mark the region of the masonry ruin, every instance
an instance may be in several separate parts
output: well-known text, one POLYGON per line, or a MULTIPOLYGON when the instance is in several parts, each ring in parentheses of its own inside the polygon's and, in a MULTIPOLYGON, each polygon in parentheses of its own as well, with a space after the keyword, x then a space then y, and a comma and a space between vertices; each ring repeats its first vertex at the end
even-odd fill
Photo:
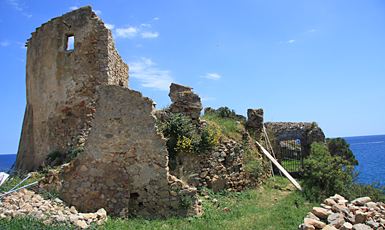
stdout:
POLYGON ((277 138, 278 145, 276 145, 274 150, 277 154, 277 158, 279 159, 282 146, 280 142, 288 140, 299 140, 301 147, 301 152, 303 153, 303 157, 306 157, 310 155, 310 145, 314 142, 320 142, 325 143, 325 136, 321 128, 314 122, 266 122, 265 124, 266 128, 272 131, 273 137, 277 138))
MULTIPOLYGON (((118 53, 110 31, 88 5, 53 19, 36 29, 27 43, 27 66, 26 70, 27 102, 16 164, 16 168, 27 171, 34 171, 46 165, 63 165, 58 171, 51 171, 43 181, 58 190, 60 196, 68 205, 72 205, 82 212, 93 212, 103 207, 111 215, 125 215, 138 214, 148 217, 165 217, 176 214, 183 216, 201 215, 202 208, 197 198, 197 190, 194 186, 206 186, 216 191, 224 189, 241 191, 252 185, 259 185, 269 174, 269 167, 265 168, 257 175, 248 175, 245 170, 245 166, 243 158, 244 148, 243 144, 227 138, 220 143, 217 148, 199 156, 185 154, 178 157, 179 167, 171 172, 168 167, 169 157, 164 136, 157 132, 156 119, 166 119, 169 113, 181 113, 191 118, 193 124, 198 128, 206 124, 200 117, 202 106, 199 96, 193 92, 191 87, 171 83, 169 95, 172 103, 166 112, 155 112, 155 103, 149 98, 145 97, 139 92, 129 89, 129 68, 118 53), (185 175, 198 175, 188 184, 179 179, 185 175), (188 199, 189 207, 181 206, 181 199, 188 199), (75 46, 68 46, 72 38, 75 46)), ((325 141, 322 129, 310 129, 312 123, 266 123, 266 126, 273 130, 280 141, 286 138, 298 138, 304 141, 304 145, 316 141, 325 141)), ((263 133, 263 109, 249 109, 246 130, 243 130, 243 141, 249 142, 249 133, 258 138, 263 133)))
POLYGON ((117 52, 110 29, 106 28, 102 20, 87 6, 53 19, 36 29, 28 41, 26 77, 27 91, 27 103, 16 165, 18 169, 29 171, 37 170, 50 154, 64 155, 66 160, 75 154, 76 158, 68 164, 64 164, 59 172, 54 176, 60 197, 69 205, 73 205, 82 212, 94 212, 103 206, 110 215, 117 215, 122 212, 134 212, 146 216, 167 216, 175 214, 186 216, 199 215, 202 209, 197 203, 196 188, 191 188, 168 173, 168 154, 163 135, 158 133, 155 124, 155 103, 147 97, 143 97, 141 93, 128 88, 128 67, 117 52), (179 201, 181 196, 191 200, 191 207, 181 207, 179 201), (74 49, 67 50, 68 37, 74 37, 74 49))

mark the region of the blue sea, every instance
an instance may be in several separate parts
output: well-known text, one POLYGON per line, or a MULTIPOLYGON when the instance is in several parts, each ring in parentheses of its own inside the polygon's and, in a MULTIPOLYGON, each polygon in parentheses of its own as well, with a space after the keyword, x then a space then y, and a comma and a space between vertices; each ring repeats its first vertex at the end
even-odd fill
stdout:
MULTIPOLYGON (((362 184, 370 184, 373 182, 378 182, 382 185, 385 185, 385 135, 375 135, 373 136, 365 136, 347 137, 343 137, 348 143, 356 158, 359 162, 359 165, 355 167, 355 171, 361 171, 357 179, 362 184)), ((6 172, 12 165, 16 159, 16 154, 9 154, 7 155, 0 155, 0 171, 6 172)))
POLYGON ((373 182, 378 182, 382 185, 385 185, 385 135, 375 135, 371 136, 365 136, 347 137, 343 137, 349 145, 359 163, 359 165, 355 167, 355 171, 359 171, 360 173, 357 179, 362 184, 370 184, 373 182))
POLYGON ((4 155, 0 155, 0 172, 6 172, 11 168, 13 164, 16 160, 16 154, 8 154, 4 155))

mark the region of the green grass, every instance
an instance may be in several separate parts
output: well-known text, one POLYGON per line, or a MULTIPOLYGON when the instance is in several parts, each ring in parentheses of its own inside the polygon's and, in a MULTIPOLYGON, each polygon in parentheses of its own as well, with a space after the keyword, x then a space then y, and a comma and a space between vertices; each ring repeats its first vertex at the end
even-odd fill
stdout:
POLYGON ((241 136, 240 131, 243 127, 243 125, 236 123, 238 122, 234 119, 228 118, 224 118, 220 117, 214 113, 211 113, 201 116, 201 119, 214 122, 220 126, 223 134, 227 137, 240 141, 242 138, 242 134, 241 136))
POLYGON ((283 168, 284 167, 288 172, 297 172, 301 170, 302 170, 301 162, 296 160, 284 159, 285 160, 281 160, 281 164, 283 168))
MULTIPOLYGON (((297 229, 302 222, 307 212, 311 211, 312 207, 317 206, 317 204, 308 202, 300 192, 295 189, 286 178, 281 178, 277 175, 275 183, 271 177, 267 181, 262 187, 251 189, 241 192, 229 192, 226 190, 215 193, 205 188, 206 194, 210 197, 206 199, 202 198, 203 202, 204 214, 200 217, 192 217, 188 218, 174 217, 166 219, 158 219, 152 220, 144 218, 138 217, 126 220, 110 217, 105 226, 97 226, 98 229, 168 229, 218 229, 222 230, 227 229, 271 229, 278 230, 297 229), (213 204, 212 199, 217 199, 220 203, 217 205, 213 204), (229 210, 226 212, 222 211, 226 206, 229 210)), ((0 221, 0 226, 13 226, 9 229, 35 229, 42 227, 42 222, 28 218, 22 219, 14 219, 11 223, 4 220, 0 221)), ((53 229, 47 226, 40 229, 53 229)))
POLYGON ((164 220, 151 220, 143 218, 135 218, 127 220, 117 219, 110 219, 104 226, 100 226, 99 229, 222 229, 285 229, 297 229, 302 222, 307 212, 311 211, 312 207, 318 205, 308 203, 303 197, 300 192, 294 191, 295 189, 286 178, 282 179, 276 176, 276 183, 271 180, 262 188, 250 189, 241 193, 224 191, 214 194, 209 190, 208 192, 210 199, 203 199, 204 214, 200 217, 182 218, 178 217, 174 217, 164 220), (216 199, 220 202, 218 206, 212 203, 212 199, 216 199), (226 206, 230 211, 224 212, 223 210, 226 206))
MULTIPOLYGON (((0 193, 9 191, 15 186, 20 183, 23 179, 27 177, 27 174, 20 174, 13 175, 8 178, 6 182, 3 183, 0 187, 0 193)), ((38 181, 41 177, 42 179, 42 175, 38 173, 32 173, 32 174, 29 178, 19 185, 16 189, 32 183, 38 181)))

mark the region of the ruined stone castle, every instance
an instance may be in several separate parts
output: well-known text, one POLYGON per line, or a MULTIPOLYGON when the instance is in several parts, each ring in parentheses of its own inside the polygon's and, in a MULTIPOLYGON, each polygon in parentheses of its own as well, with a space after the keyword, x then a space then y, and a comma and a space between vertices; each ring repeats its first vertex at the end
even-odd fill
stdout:
POLYGON ((26 80, 27 88, 27 103, 16 165, 18 169, 30 171, 36 170, 49 154, 57 151, 65 153, 78 148, 84 148, 84 152, 78 155, 76 159, 63 167, 60 173, 60 197, 70 205, 74 205, 83 212, 94 211, 103 206, 110 214, 117 214, 126 208, 136 209, 146 216, 156 215, 165 216, 175 213, 183 215, 195 215, 200 213, 200 208, 197 204, 196 188, 190 188, 168 173, 168 154, 163 136, 157 132, 154 115, 155 103, 139 92, 129 89, 128 66, 122 60, 116 49, 111 32, 89 6, 79 9, 53 19, 36 29, 28 41, 26 80), (189 197, 192 206, 188 209, 179 207, 179 196, 189 197), (69 37, 74 37, 74 49, 67 50, 69 37), (179 193, 172 193, 175 189, 179 193))
MULTIPOLYGON (((178 172, 170 173, 168 166, 168 153, 164 136, 157 132, 154 102, 137 91, 129 89, 129 68, 117 51, 110 31, 88 5, 53 19, 36 29, 27 43, 27 65, 26 70, 27 102, 16 164, 17 169, 28 171, 37 170, 52 153, 61 154, 68 158, 75 157, 71 162, 62 166, 59 172, 52 176, 56 181, 56 185, 61 198, 69 205, 74 205, 80 212, 93 212, 103 207, 111 215, 131 212, 147 216, 167 216, 176 214, 184 216, 201 215, 202 208, 197 198, 197 189, 178 179, 178 172), (189 199, 189 207, 181 206, 181 199, 189 199), (68 49, 69 39, 74 39, 74 49, 68 49)), ((196 162, 182 165, 186 171, 200 175, 195 186, 208 186, 215 190, 226 189, 242 190, 251 182, 244 172, 242 154, 238 144, 231 140, 227 140, 204 157, 184 156, 184 162, 196 162)), ((201 124, 200 115, 202 108, 199 96, 193 93, 189 87, 171 84, 170 96, 172 103, 168 111, 182 113, 192 118, 193 124, 201 124)), ((263 126, 263 110, 249 110, 247 126, 249 131, 260 136, 263 126)), ((314 140, 324 141, 323 131, 319 129, 312 134, 299 132, 298 137, 311 142, 309 135, 317 136, 314 140)), ((270 124, 280 138, 286 138, 285 128, 278 128, 279 124, 270 124)))

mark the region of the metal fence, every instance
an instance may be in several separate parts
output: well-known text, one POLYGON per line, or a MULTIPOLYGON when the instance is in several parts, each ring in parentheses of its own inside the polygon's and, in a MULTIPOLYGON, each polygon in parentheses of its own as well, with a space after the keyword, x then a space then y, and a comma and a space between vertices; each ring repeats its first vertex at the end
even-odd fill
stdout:
POLYGON ((279 159, 282 166, 289 172, 297 172, 301 170, 302 168, 303 156, 301 150, 301 144, 299 140, 286 140, 284 141, 280 141, 280 159, 279 159))

